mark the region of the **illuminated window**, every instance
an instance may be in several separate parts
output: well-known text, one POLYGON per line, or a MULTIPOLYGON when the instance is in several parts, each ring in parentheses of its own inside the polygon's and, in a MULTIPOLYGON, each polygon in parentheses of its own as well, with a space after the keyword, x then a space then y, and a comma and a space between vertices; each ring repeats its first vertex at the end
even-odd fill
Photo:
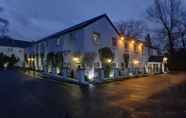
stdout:
POLYGON ((134 48, 134 52, 137 53, 138 53, 137 45, 135 43, 134 48))
POLYGON ((93 32, 92 37, 95 43, 98 44, 99 44, 100 38, 101 38, 101 34, 97 32, 93 32))

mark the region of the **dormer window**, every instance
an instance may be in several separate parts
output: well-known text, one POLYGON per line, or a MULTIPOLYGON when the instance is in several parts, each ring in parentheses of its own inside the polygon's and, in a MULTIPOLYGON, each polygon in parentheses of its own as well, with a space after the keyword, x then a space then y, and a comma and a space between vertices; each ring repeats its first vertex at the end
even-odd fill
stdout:
POLYGON ((101 34, 97 32, 93 32, 92 37, 95 43, 98 44, 99 44, 100 38, 101 38, 101 34))

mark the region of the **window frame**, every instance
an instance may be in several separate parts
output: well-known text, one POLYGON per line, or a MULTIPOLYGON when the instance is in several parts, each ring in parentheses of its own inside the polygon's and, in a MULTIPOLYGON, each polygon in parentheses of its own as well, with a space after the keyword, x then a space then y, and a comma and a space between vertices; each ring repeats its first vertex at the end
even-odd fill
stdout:
POLYGON ((99 45, 100 43, 101 37, 101 33, 97 32, 92 32, 91 36, 92 38, 92 39, 96 45, 99 45))

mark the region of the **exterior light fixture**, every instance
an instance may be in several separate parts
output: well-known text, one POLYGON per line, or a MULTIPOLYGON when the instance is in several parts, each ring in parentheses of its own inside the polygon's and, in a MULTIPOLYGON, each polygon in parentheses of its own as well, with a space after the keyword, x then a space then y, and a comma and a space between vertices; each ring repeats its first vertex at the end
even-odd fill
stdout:
POLYGON ((112 59, 107 59, 106 61, 109 63, 113 62, 112 61, 112 59))
POLYGON ((136 42, 133 40, 132 39, 131 44, 134 44, 136 42))
POLYGON ((137 60, 133 60, 133 64, 136 65, 140 64, 139 63, 139 61, 137 60))
POLYGON ((34 61, 34 58, 29 58, 27 59, 29 63, 30 62, 34 61))
POLYGON ((110 72, 109 77, 112 78, 114 77, 114 72, 112 72, 114 71, 110 72))
POLYGON ((31 58, 26 59, 28 60, 29 63, 31 60, 31 58))
POLYGON ((93 80, 95 76, 94 73, 94 69, 93 69, 91 70, 90 70, 88 74, 88 78, 89 80, 93 80))
POLYGON ((143 42, 142 44, 141 42, 138 46, 138 48, 141 52, 142 50, 143 42))
POLYGON ((120 40, 124 41, 124 39, 125 39, 123 35, 122 37, 121 35, 120 40))
POLYGON ((164 63, 167 63, 168 59, 167 57, 164 57, 163 60, 164 63))
POLYGON ((140 43, 139 46, 142 47, 143 45, 143 43, 140 43))
POLYGON ((34 58, 31 58, 31 61, 34 61, 34 58))
POLYGON ((76 57, 72 57, 74 58, 72 59, 75 63, 79 63, 80 62, 80 58, 76 57))
POLYGON ((56 73, 59 74, 60 72, 60 68, 58 66, 56 69, 56 73))
POLYGON ((133 75, 133 73, 130 72, 129 75, 131 78, 133 75))

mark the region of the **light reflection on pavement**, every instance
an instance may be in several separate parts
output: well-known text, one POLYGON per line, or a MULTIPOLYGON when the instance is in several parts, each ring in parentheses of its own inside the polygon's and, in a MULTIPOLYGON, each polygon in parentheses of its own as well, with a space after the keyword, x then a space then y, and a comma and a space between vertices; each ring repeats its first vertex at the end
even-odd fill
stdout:
POLYGON ((43 79, 37 79, 37 73, 35 78, 31 77, 19 72, 9 71, 0 71, 0 100, 0 115, 4 118, 18 117, 21 118, 77 118, 121 118, 167 118, 171 117, 178 118, 185 118, 186 115, 184 111, 186 111, 186 95, 184 94, 186 91, 186 73, 166 74, 153 76, 142 78, 135 79, 131 79, 120 81, 99 85, 92 87, 83 87, 76 85, 58 82, 50 81, 43 79))

